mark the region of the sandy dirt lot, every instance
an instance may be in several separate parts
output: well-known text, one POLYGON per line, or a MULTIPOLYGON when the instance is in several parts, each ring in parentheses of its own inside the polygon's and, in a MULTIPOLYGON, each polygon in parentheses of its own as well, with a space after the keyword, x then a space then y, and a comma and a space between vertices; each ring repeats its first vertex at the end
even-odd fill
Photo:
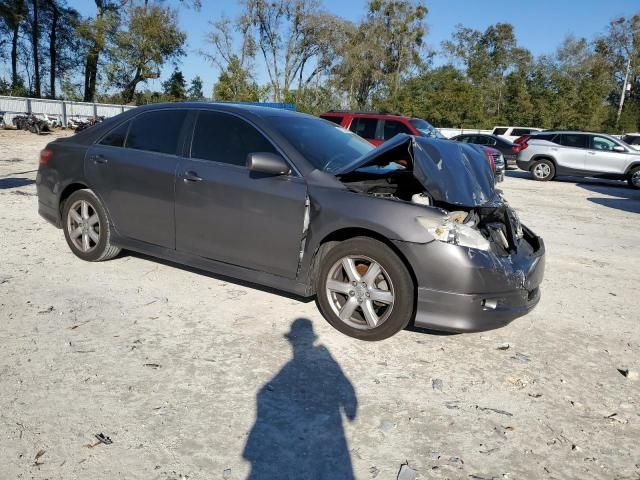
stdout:
POLYGON ((523 172, 510 172, 502 187, 524 222, 546 240, 548 262, 541 303, 534 312, 502 329, 486 333, 444 336, 406 330, 389 340, 373 344, 355 341, 330 328, 313 304, 130 253, 104 263, 86 263, 71 255, 61 232, 38 217, 35 181, 38 151, 54 137, 6 130, 0 132, 0 478, 12 479, 240 479, 249 478, 342 479, 397 479, 424 478, 521 479, 525 478, 638 479, 640 475, 640 339, 638 299, 640 280, 640 192, 612 182, 577 181, 534 182, 523 172), (98 432, 110 437, 112 444, 97 443, 98 432))

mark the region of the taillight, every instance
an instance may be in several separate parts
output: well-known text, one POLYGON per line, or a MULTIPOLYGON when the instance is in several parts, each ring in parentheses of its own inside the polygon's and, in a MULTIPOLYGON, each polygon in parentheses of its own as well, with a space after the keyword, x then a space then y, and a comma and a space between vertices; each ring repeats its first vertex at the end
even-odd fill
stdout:
POLYGON ((496 172, 495 171, 495 164, 492 152, 488 151, 490 150, 485 150, 485 152, 491 166, 492 171, 496 172))
POLYGON ((528 144, 526 140, 524 143, 520 144, 519 150, 520 152, 527 148, 528 146, 528 144))
POLYGON ((47 165, 53 155, 53 151, 47 148, 44 149, 40 151, 40 159, 39 163, 42 165, 47 165))
POLYGON ((521 145, 517 144, 514 144, 512 147, 512 151, 517 154, 521 149, 521 145))

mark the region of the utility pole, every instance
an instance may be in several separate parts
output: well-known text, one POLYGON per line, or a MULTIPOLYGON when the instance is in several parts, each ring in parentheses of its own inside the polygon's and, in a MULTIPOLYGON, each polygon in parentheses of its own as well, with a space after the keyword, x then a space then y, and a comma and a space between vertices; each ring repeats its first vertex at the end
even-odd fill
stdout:
POLYGON ((630 73, 631 61, 631 56, 629 53, 627 60, 626 71, 622 87, 618 109, 617 112, 615 126, 617 130, 621 115, 626 95, 627 85, 630 73))

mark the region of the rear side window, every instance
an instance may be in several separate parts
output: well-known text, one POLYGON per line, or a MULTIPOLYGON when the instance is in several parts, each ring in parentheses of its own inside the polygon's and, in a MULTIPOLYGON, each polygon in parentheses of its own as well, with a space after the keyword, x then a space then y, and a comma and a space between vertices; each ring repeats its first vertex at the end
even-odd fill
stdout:
POLYGON ((354 118, 350 126, 350 130, 356 134, 366 139, 374 139, 376 132, 378 120, 377 119, 361 118, 354 118))
POLYGON ((132 120, 132 124, 127 137, 126 144, 127 148, 167 154, 177 154, 178 140, 183 122, 186 115, 186 110, 163 110, 145 113, 138 116, 132 120))
POLYGON ((567 147, 578 148, 588 148, 588 136, 581 134, 560 134, 555 142, 567 147))
POLYGON ((554 133, 553 134, 543 133, 545 134, 541 133, 539 134, 535 134, 530 137, 531 140, 543 140, 558 143, 558 138, 556 138, 558 135, 554 133))
POLYGON ((493 134, 496 135, 504 135, 508 129, 507 128, 499 127, 501 128, 496 128, 493 130, 493 134))
POLYGON ((125 122, 125 123, 115 128, 108 133, 99 143, 101 145, 119 147, 123 147, 126 138, 127 132, 129 128, 130 122, 125 122))
POLYGON ((320 117, 325 120, 332 122, 339 125, 341 124, 344 117, 336 116, 323 116, 321 115, 320 117))
POLYGON ((636 135, 626 135, 622 137, 622 140, 626 143, 630 145, 640 145, 640 136, 636 135))
POLYGON ((239 166, 245 166, 247 157, 249 153, 261 152, 278 153, 274 147, 263 135, 247 122, 237 117, 219 112, 201 111, 197 120, 191 150, 191 157, 239 166))
POLYGON ((411 135, 413 133, 403 123, 398 121, 392 120, 384 120, 384 132, 383 136, 384 140, 388 140, 392 138, 399 133, 403 133, 411 135))

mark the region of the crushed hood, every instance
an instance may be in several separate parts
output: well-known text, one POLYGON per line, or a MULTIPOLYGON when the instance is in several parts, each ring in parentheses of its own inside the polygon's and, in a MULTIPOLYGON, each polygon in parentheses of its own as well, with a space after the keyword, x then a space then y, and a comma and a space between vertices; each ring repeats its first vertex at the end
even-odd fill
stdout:
POLYGON ((494 178, 489 162, 480 147, 448 140, 412 136, 400 134, 335 172, 338 177, 363 168, 376 166, 382 167, 403 158, 411 163, 407 167, 434 200, 467 207, 496 206, 503 203, 494 187, 494 178))

